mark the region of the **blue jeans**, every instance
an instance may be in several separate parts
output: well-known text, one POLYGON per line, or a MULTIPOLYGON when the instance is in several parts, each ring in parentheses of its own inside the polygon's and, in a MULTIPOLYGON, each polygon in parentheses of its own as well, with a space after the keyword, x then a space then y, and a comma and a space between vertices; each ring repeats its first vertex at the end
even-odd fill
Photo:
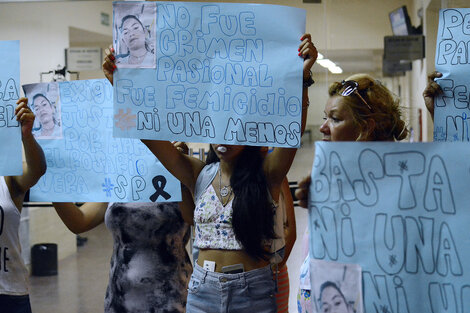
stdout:
POLYGON ((0 295, 0 312, 5 313, 31 313, 31 308, 30 304, 29 295, 19 296, 5 295, 1 294, 3 295, 0 295))
POLYGON ((207 271, 201 267, 196 263, 188 288, 188 296, 186 310, 187 313, 238 313, 246 312, 267 313, 277 313, 274 291, 275 291, 275 283, 273 279, 273 274, 270 266, 265 267, 246 272, 235 274, 227 274, 207 271))

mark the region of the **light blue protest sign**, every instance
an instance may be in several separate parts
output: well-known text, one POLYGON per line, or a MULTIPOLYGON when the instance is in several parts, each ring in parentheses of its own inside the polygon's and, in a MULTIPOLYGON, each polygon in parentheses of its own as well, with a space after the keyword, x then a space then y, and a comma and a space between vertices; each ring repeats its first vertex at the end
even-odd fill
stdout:
POLYGON ((108 81, 102 79, 65 82, 58 83, 58 99, 51 96, 56 94, 51 84, 36 84, 23 86, 26 96, 30 99, 33 110, 43 110, 42 106, 53 106, 47 112, 53 112, 54 118, 41 117, 42 126, 37 132, 38 141, 45 153, 47 164, 47 172, 31 190, 30 197, 31 201, 62 202, 117 202, 148 202, 181 201, 179 181, 170 174, 147 148, 138 139, 112 138, 113 120, 113 90, 108 81), (50 132, 42 133, 51 118, 55 121, 55 127, 60 123, 60 133, 57 129, 50 132), (56 113, 60 111, 61 117, 56 113))
POLYGON ((442 78, 436 80, 444 92, 440 95, 435 98, 434 130, 434 141, 470 141, 470 135, 469 131, 470 121, 470 14, 470 8, 463 9, 444 9, 439 11, 439 23, 436 52, 435 65, 437 71, 443 74, 442 78))
POLYGON ((19 41, 0 41, 0 133, 0 140, 1 144, 0 153, 0 176, 22 175, 22 151, 21 130, 20 125, 16 120, 14 113, 16 107, 16 103, 19 98, 19 81, 20 75, 19 70, 20 66, 19 53, 19 41))
POLYGON ((254 4, 175 2, 114 2, 114 45, 117 69, 114 73, 114 105, 115 115, 114 136, 122 137, 214 143, 294 147, 299 147, 302 104, 302 72, 303 60, 298 54, 300 39, 305 30, 305 10, 286 6, 254 4))
MULTIPOLYGON (((362 290, 364 312, 416 313, 421 312, 439 313, 450 312, 468 312, 470 305, 470 209, 470 151, 467 143, 333 143, 317 142, 316 146, 309 200, 311 272, 328 272, 328 263, 340 263, 339 275, 327 275, 312 291, 312 301, 317 312, 324 312, 321 306, 327 303, 322 294, 328 282, 333 282, 340 290, 353 288, 347 278, 360 268, 362 273, 362 288, 356 285, 356 293, 362 290)), ((344 302, 352 309, 362 298, 345 298, 344 302)))

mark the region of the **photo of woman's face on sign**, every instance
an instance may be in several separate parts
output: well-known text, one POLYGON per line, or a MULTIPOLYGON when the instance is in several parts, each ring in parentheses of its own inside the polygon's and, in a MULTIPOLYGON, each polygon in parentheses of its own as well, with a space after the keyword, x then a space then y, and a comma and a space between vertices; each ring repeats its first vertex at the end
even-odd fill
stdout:
POLYGON ((25 94, 29 101, 29 105, 36 117, 33 126, 33 135, 38 139, 58 139, 62 138, 62 133, 59 88, 58 83, 41 83, 39 84, 32 84, 23 86, 25 94))
POLYGON ((314 301, 312 312, 323 313, 363 313, 362 298, 362 275, 360 266, 355 264, 345 264, 312 259, 310 261, 311 283, 314 301))
POLYGON ((113 43, 116 59, 116 66, 122 68, 155 68, 156 58, 155 52, 156 38, 156 3, 137 4, 133 3, 119 3, 114 5, 113 43))

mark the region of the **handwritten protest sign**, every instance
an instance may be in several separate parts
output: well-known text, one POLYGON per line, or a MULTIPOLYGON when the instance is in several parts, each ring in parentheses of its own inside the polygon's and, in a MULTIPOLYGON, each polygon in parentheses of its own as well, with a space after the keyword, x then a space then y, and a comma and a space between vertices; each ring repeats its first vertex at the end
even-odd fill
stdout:
MULTIPOLYGON (((467 261, 470 257, 470 209, 470 151, 467 143, 333 143, 317 142, 309 200, 310 212, 310 258, 349 264, 356 264, 362 268, 363 300, 365 312, 429 312, 433 313, 454 312, 470 312, 470 265, 467 261)), ((312 298, 318 312, 320 308, 319 294, 316 290, 312 298)), ((343 282, 340 275, 333 283, 340 286, 343 282)), ((346 299, 349 304, 354 303, 358 299, 346 299)))
POLYGON ((157 2, 156 6, 150 2, 116 2, 114 6, 114 41, 117 69, 114 75, 114 107, 116 118, 114 129, 115 136, 122 137, 216 143, 295 147, 300 145, 300 126, 302 94, 302 60, 297 51, 305 26, 305 11, 301 9, 274 5, 212 3, 157 2), (156 26, 156 36, 150 36, 156 26), (152 59, 155 54, 155 64, 152 69, 152 59), (128 30, 133 28, 132 38, 128 30))
POLYGON ((22 148, 20 124, 16 120, 14 113, 16 107, 16 103, 19 98, 19 70, 20 66, 19 55, 19 41, 0 41, 0 135, 1 148, 0 149, 0 176, 5 176, 18 175, 22 174, 22 148))
MULTIPOLYGON (((45 154, 48 168, 46 173, 31 190, 30 197, 32 201, 81 202, 93 201, 98 202, 146 202, 181 201, 179 181, 171 175, 139 140, 112 137, 113 120, 113 89, 107 80, 85 80, 58 83, 59 101, 56 105, 61 107, 61 121, 62 139, 37 139, 45 154)), ((44 90, 51 89, 50 84, 24 85, 25 94, 31 99, 44 90)))
POLYGON ((440 10, 435 64, 436 70, 442 73, 443 77, 437 81, 443 90, 443 94, 438 96, 435 101, 434 136, 434 141, 470 141, 470 133, 469 133, 470 121, 470 11, 469 7, 464 9, 446 9, 440 10))

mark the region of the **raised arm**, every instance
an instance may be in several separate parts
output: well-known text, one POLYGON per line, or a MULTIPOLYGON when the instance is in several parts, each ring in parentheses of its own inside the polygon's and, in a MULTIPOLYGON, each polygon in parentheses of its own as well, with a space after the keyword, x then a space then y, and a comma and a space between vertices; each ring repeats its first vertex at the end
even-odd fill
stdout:
POLYGON ((15 114, 17 119, 21 125, 22 141, 24 149, 26 161, 23 164, 23 174, 19 176, 11 176, 5 177, 8 186, 13 199, 18 208, 21 208, 24 197, 26 193, 40 178, 46 171, 46 163, 44 154, 42 149, 37 142, 32 134, 32 128, 35 116, 27 106, 28 99, 23 97, 17 101, 17 106, 15 110, 15 114))
POLYGON ((280 196, 279 203, 280 207, 282 204, 285 211, 286 217, 286 221, 284 226, 285 236, 285 251, 284 258, 279 267, 281 268, 287 261, 289 257, 296 240, 296 224, 294 207, 292 195, 290 191, 289 184, 286 176, 282 183, 280 196))
POLYGON ((56 202, 52 203, 56 211, 63 222, 67 227, 71 231, 76 234, 82 233, 92 229, 100 224, 104 221, 104 217, 108 204, 109 203, 98 203, 88 202, 79 207, 72 203, 62 203, 56 202))
POLYGON ((298 187, 295 191, 295 196, 299 201, 299 206, 304 208, 308 208, 308 195, 311 182, 311 177, 310 173, 298 182, 298 187))
MULTIPOLYGON (((309 103, 308 94, 308 87, 313 83, 311 75, 311 68, 315 62, 318 56, 318 52, 311 40, 311 34, 304 34, 301 38, 301 44, 299 45, 298 54, 304 59, 303 70, 303 77, 302 106, 301 129, 301 133, 302 135, 305 128, 309 103)), ((266 157, 264 167, 267 178, 271 185, 280 185, 290 168, 295 156, 297 149, 295 148, 275 148, 273 152, 266 157)))
MULTIPOLYGON (((192 225, 194 224, 193 218, 194 216, 194 209, 195 207, 192 194, 186 186, 182 184, 181 186, 182 200, 179 204, 179 206, 183 219, 187 224, 192 225)), ((189 148, 185 142, 171 142, 176 147, 179 152, 187 156, 189 152, 189 148)))
MULTIPOLYGON (((193 192, 197 176, 205 164, 198 159, 184 155, 176 149, 170 141, 142 140, 142 141, 164 166, 168 171, 193 192)), ((114 51, 112 48, 106 49, 106 54, 102 65, 104 74, 111 84, 113 84, 113 74, 116 69, 114 51)))
POLYGON ((142 141, 172 175, 173 175, 193 193, 197 177, 199 173, 205 165, 201 160, 183 154, 177 150, 172 143, 168 141, 146 140, 142 140, 142 141))
POLYGON ((432 120, 434 120, 434 99, 438 94, 442 93, 442 90, 440 86, 435 82, 435 78, 439 78, 442 77, 442 73, 435 71, 429 75, 428 76, 428 82, 426 87, 424 91, 423 92, 423 96, 426 107, 428 110, 431 116, 432 120))

